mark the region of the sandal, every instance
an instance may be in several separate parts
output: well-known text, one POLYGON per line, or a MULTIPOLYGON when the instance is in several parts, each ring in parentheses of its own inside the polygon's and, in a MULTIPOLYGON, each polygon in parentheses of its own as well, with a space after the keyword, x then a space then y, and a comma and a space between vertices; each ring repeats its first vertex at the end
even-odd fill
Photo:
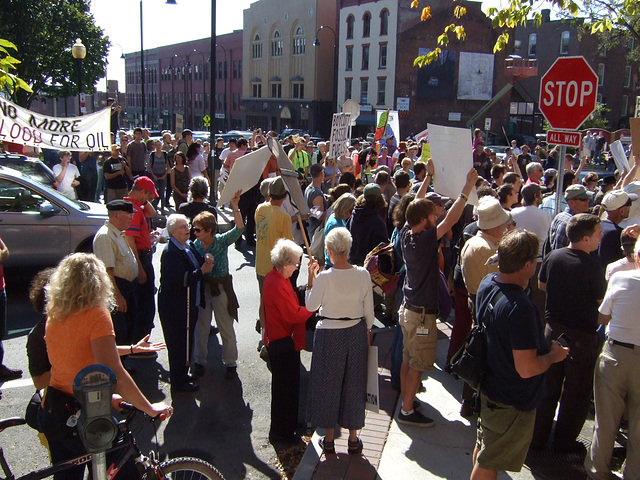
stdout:
POLYGON ((348 453, 351 454, 359 454, 361 453, 363 449, 363 445, 362 441, 358 436, 355 441, 348 440, 348 453))
POLYGON ((323 438, 319 439, 319 444, 325 454, 335 454, 335 446, 334 441, 328 441, 327 442, 326 437, 321 437, 323 438))

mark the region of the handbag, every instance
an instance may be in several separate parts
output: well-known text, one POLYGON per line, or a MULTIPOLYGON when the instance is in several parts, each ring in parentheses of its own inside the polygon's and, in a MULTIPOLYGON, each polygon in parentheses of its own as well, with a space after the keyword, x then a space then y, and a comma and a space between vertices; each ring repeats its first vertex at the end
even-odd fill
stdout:
POLYGON ((42 405, 38 410, 38 419, 39 431, 45 434, 49 441, 53 441, 74 433, 77 422, 76 414, 81 408, 80 404, 74 397, 63 392, 49 385, 46 391, 42 405))
POLYGON ((42 403, 42 396, 39 390, 37 389, 29 401, 25 411, 25 419, 28 425, 35 430, 40 431, 38 420, 38 411, 42 403))
POLYGON ((324 222, 318 227, 313 235, 310 247, 311 255, 317 260, 319 264, 324 265, 325 258, 324 251, 324 222))
MULTIPOLYGON (((480 390, 481 385, 486 365, 487 337, 485 319, 478 317, 478 323, 471 330, 467 336, 464 343, 455 353, 450 360, 450 371, 456 377, 461 379, 477 392, 480 390)), ((495 303, 504 295, 501 291, 497 290, 489 301, 484 316, 488 321, 493 313, 495 303)))
POLYGON ((364 267, 369 273, 373 284, 381 289, 385 296, 395 295, 398 286, 400 275, 395 272, 395 253, 393 244, 387 243, 381 243, 365 256, 364 267))

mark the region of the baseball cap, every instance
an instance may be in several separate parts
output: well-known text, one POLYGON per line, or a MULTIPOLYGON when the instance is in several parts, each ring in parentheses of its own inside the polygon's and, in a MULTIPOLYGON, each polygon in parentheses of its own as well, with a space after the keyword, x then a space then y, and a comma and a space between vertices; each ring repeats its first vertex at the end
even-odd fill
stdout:
POLYGON ((272 182, 275 179, 271 177, 268 177, 261 182, 260 187, 260 192, 263 197, 266 198, 269 196, 269 187, 272 182))
POLYGON ((159 198, 159 194, 156 190, 154 182, 148 177, 144 176, 139 176, 134 182, 134 187, 144 190, 148 192, 153 193, 156 198, 159 198))
POLYGON ((435 192, 428 192, 425 197, 426 199, 431 201, 435 204, 440 206, 444 206, 451 199, 448 197, 442 196, 435 192))
POLYGON ((375 183, 370 183, 365 186, 363 190, 363 194, 365 197, 370 196, 381 197, 382 195, 382 191, 379 185, 375 183))
POLYGON ((618 182, 617 181, 614 175, 610 175, 606 176, 599 181, 602 185, 614 185, 618 182))
POLYGON ((632 202, 638 199, 638 195, 632 193, 628 193, 623 190, 615 190, 606 194, 602 201, 602 205, 607 211, 611 211, 616 210, 624 206, 630 206, 632 202))
POLYGON ((565 195, 565 200, 579 199, 584 200, 590 198, 593 194, 593 192, 588 191, 583 185, 579 184, 574 184, 566 188, 565 195))
POLYGON ((108 211, 123 211, 129 213, 133 213, 134 210, 132 202, 124 200, 118 199, 117 200, 113 200, 107 203, 106 207, 108 211))

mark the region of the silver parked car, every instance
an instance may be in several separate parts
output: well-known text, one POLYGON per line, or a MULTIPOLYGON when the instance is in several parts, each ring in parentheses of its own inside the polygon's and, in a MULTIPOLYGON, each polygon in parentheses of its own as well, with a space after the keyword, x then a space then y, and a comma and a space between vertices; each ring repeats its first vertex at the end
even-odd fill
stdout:
POLYGON ((74 252, 91 252, 93 237, 108 217, 106 207, 99 204, 71 200, 15 170, 0 166, 0 235, 11 253, 4 266, 11 267, 40 266, 56 265, 64 256, 74 252))

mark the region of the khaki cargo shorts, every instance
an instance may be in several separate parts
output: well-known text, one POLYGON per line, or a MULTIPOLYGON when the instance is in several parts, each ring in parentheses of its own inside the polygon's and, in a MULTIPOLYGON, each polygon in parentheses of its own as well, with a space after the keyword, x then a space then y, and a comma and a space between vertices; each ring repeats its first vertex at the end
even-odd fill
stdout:
POLYGON ((399 310, 399 320, 403 335, 403 362, 408 362, 410 368, 419 371, 433 370, 436 357, 438 330, 436 324, 436 315, 416 313, 405 308, 404 303, 399 310))

